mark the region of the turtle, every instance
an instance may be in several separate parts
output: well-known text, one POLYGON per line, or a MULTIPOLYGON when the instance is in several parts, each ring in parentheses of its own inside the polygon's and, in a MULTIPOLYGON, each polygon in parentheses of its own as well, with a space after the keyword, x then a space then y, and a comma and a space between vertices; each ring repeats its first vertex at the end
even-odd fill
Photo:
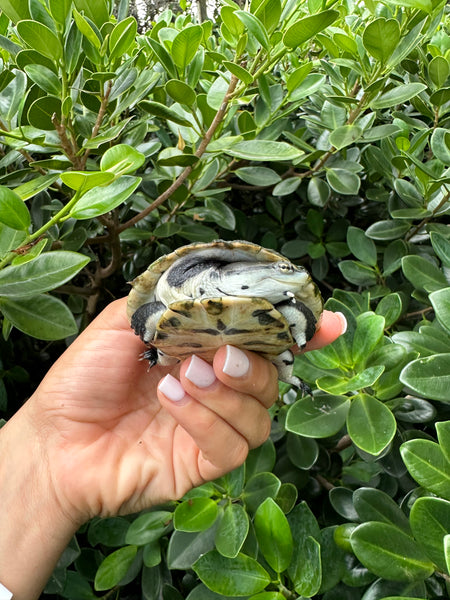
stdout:
POLYGON ((256 352, 267 358, 277 367, 280 380, 293 385, 305 392, 310 389, 293 373, 294 358, 291 348, 295 345, 302 349, 319 327, 323 306, 321 294, 306 269, 294 264, 278 252, 244 240, 216 240, 212 242, 196 242, 181 247, 153 262, 147 270, 133 280, 127 303, 127 314, 133 330, 148 347, 143 356, 151 365, 170 365, 194 353, 211 362, 218 347, 227 344, 256 352))

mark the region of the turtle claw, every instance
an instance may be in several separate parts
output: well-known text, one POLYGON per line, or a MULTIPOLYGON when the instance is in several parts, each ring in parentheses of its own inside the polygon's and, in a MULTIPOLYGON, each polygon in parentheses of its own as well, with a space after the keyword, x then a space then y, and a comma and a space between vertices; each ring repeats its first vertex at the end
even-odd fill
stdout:
POLYGON ((141 354, 139 360, 143 361, 146 360, 148 361, 148 365, 149 369, 156 365, 158 362, 158 354, 156 348, 150 348, 141 354))

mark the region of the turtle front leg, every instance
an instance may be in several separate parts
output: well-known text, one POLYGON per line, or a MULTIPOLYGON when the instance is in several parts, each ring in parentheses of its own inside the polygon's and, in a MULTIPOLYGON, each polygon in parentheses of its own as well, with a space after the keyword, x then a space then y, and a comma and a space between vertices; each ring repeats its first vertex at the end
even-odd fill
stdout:
POLYGON ((151 302, 141 305, 134 313, 131 318, 131 326, 137 336, 138 334, 145 343, 151 343, 155 336, 157 325, 162 315, 166 309, 165 305, 159 301, 151 302))
POLYGON ((276 305, 277 310, 285 317, 289 325, 292 336, 300 349, 304 347, 307 341, 309 341, 314 335, 316 328, 316 320, 311 310, 294 298, 276 305))
POLYGON ((293 374, 294 356, 290 350, 287 350, 276 356, 271 358, 272 363, 277 367, 279 379, 284 382, 293 385, 301 391, 303 396, 311 394, 311 390, 309 386, 298 377, 293 374))

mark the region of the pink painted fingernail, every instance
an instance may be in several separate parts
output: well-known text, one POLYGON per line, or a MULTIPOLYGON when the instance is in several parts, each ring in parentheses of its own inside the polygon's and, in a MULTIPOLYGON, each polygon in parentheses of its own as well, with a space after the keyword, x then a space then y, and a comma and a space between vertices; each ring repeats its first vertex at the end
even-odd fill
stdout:
POLYGON ((241 377, 247 374, 249 370, 250 364, 249 360, 246 354, 238 348, 232 346, 226 345, 226 353, 225 362, 223 368, 223 373, 233 377, 241 377))
POLYGON ((216 379, 216 377, 212 366, 202 359, 195 355, 193 355, 190 360, 189 365, 185 373, 185 377, 195 385, 200 388, 206 388, 213 384, 216 379))
POLYGON ((161 380, 158 386, 159 389, 166 397, 174 402, 180 402, 184 398, 186 394, 180 382, 176 378, 169 374, 161 380))
POLYGON ((340 318, 341 322, 342 329, 341 330, 341 335, 345 333, 347 329, 347 321, 345 315, 341 312, 336 312, 335 314, 340 318))

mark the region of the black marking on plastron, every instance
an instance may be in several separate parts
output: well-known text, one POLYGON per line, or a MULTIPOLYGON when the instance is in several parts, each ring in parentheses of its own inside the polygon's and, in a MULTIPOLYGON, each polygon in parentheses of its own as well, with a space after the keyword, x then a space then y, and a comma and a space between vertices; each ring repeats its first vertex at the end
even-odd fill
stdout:
POLYGON ((171 326, 175 328, 179 327, 181 325, 181 321, 178 318, 174 317, 169 317, 171 318, 167 319, 167 323, 171 326))
POLYGON ((157 331, 155 336, 155 340, 161 341, 162 340, 168 339, 170 337, 168 333, 157 331))
POLYGON ((186 342, 182 343, 176 345, 179 347, 196 348, 202 348, 203 346, 202 344, 193 342, 186 342))
POLYGON ((177 309, 170 307, 170 310, 175 313, 186 318, 190 318, 192 317, 192 313, 187 310, 177 309))
POLYGON ((226 328, 226 326, 224 322, 220 319, 218 319, 216 323, 216 326, 219 331, 224 331, 226 328))
POLYGON ((215 330, 217 329, 209 328, 200 328, 196 329, 192 329, 192 332, 194 333, 203 334, 212 335, 214 336, 219 335, 219 331, 215 330))
POLYGON ((277 339, 288 342, 292 341, 291 340, 291 338, 287 331, 282 331, 284 332, 279 332, 277 335, 277 339))
POLYGON ((199 295, 203 295, 205 294, 205 290, 204 289, 200 287, 199 290, 199 295))
POLYGON ((225 336, 226 335, 231 335, 248 334, 252 333, 252 331, 248 329, 229 328, 224 331, 225 336))
MULTIPOLYGON (((205 259, 203 256, 189 256, 176 260, 169 270, 167 276, 167 282, 170 287, 180 287, 191 278, 208 269, 220 269, 220 267, 227 263, 218 259, 205 259)), ((211 275, 215 272, 213 271, 211 275)))
POLYGON ((261 325, 265 326, 270 325, 278 326, 279 327, 283 327, 283 325, 280 321, 269 314, 272 309, 259 309, 252 312, 252 317, 255 317, 261 325))
POLYGON ((209 300, 208 301, 206 307, 207 312, 212 315, 217 315, 222 314, 224 309, 223 307, 223 303, 219 301, 209 300))
POLYGON ((247 285, 242 285, 241 288, 241 290, 245 290, 249 289, 249 286, 247 285))

